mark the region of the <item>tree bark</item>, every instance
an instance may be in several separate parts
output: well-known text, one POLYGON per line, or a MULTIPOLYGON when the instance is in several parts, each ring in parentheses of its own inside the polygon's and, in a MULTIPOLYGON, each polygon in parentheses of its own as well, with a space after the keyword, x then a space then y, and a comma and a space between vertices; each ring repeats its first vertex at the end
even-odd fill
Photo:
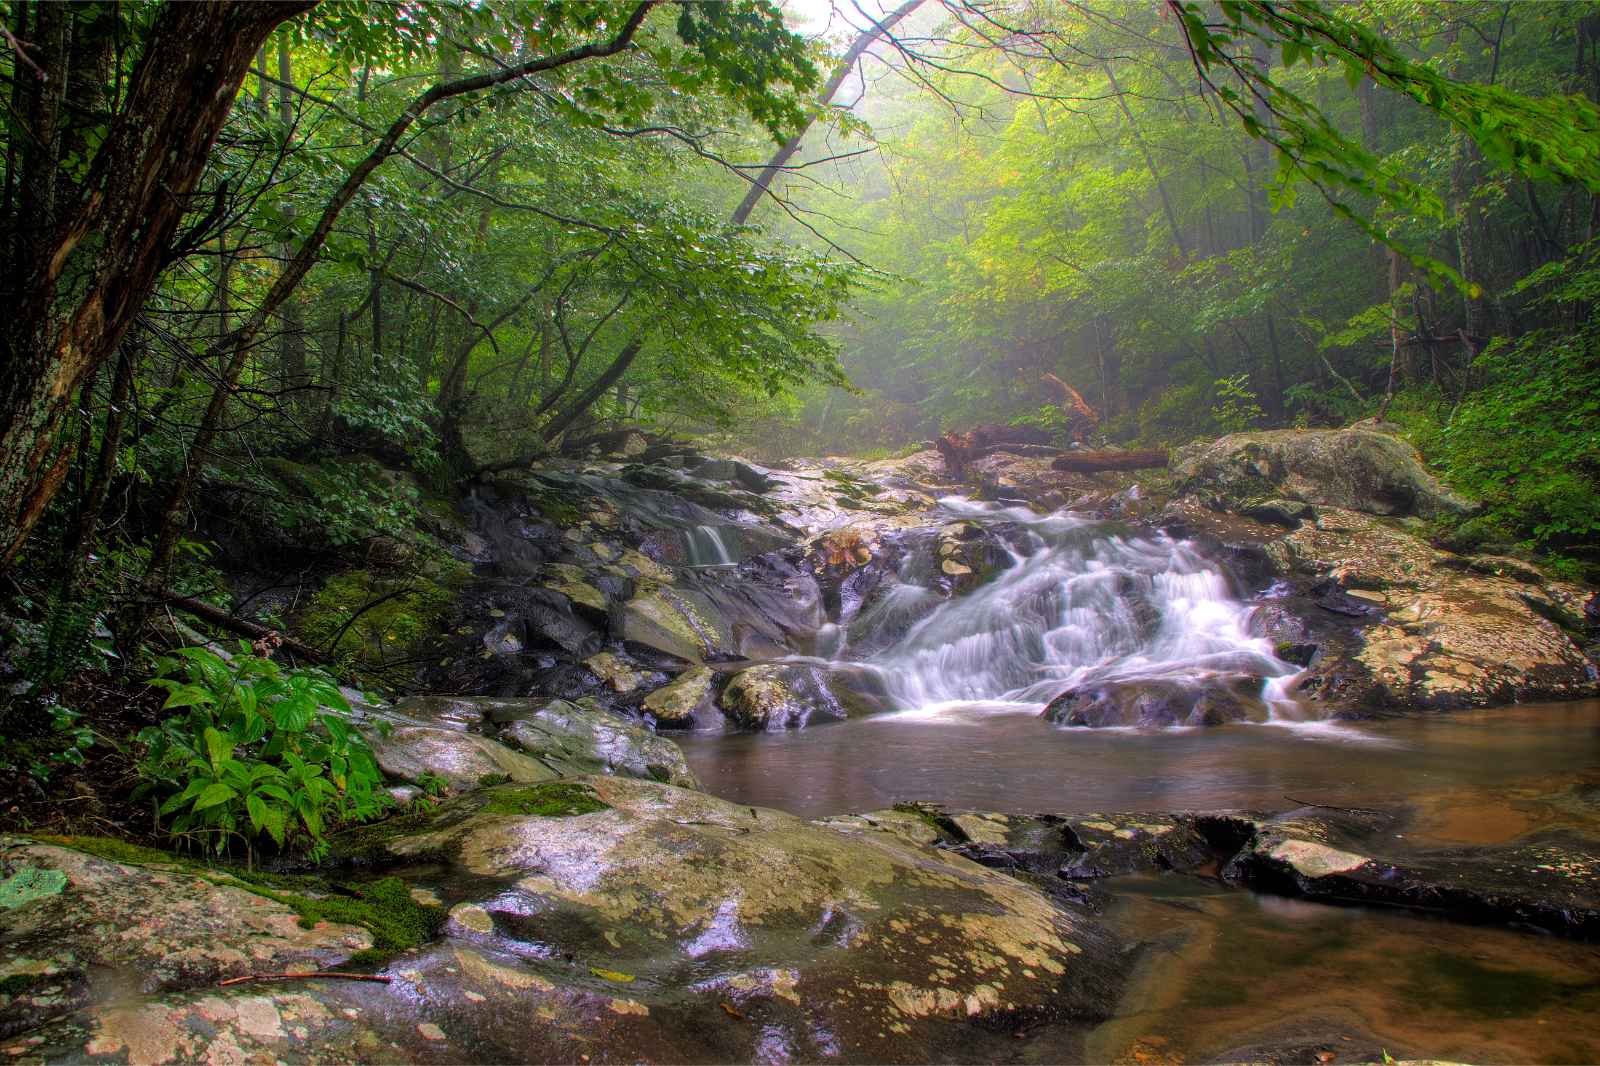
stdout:
MULTIPOLYGON (((83 380, 112 357, 153 288, 188 202, 255 54, 275 26, 311 8, 313 0, 221 0, 164 5, 146 36, 144 50, 130 77, 126 98, 68 205, 55 200, 49 213, 39 214, 19 199, 19 216, 28 223, 14 239, 0 302, 0 412, 0 565, 14 558, 60 486, 71 456, 60 433, 83 380)), ((24 182, 40 178, 54 188, 63 138, 57 107, 33 127, 24 182)), ((67 70, 52 70, 52 84, 66 84, 67 70)), ((39 13, 67 10, 67 5, 41 4, 39 13)), ((47 194, 36 184, 29 195, 36 199, 47 194)))
POLYGON ((1141 451, 1091 451, 1069 452, 1054 460, 1051 465, 1054 470, 1076 472, 1090 472, 1155 468, 1165 468, 1168 464, 1168 453, 1162 449, 1141 451))

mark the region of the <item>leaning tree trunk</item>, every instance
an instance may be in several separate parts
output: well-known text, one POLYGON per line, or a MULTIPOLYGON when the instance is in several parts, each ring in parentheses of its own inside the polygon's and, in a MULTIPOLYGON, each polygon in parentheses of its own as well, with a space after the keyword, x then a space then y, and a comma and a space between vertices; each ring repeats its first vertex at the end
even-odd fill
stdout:
MULTIPOLYGON (((263 41, 277 25, 309 9, 315 0, 218 0, 210 3, 176 3, 163 6, 145 38, 145 48, 130 77, 123 107, 113 118, 82 185, 63 191, 53 159, 78 134, 66 128, 59 107, 31 129, 26 153, 41 162, 22 171, 48 177, 54 200, 46 217, 22 211, 10 222, 30 239, 14 241, 0 301, 0 465, 0 565, 14 558, 62 483, 72 455, 61 433, 83 381, 112 357, 156 283, 185 210, 242 81, 263 41)), ((72 70, 46 68, 54 84, 69 84, 72 70)))
MULTIPOLYGON (((554 441, 580 419, 591 405, 624 376, 642 350, 645 338, 637 335, 626 342, 596 382, 558 412, 541 430, 541 438, 547 442, 554 441)), ((901 5, 859 35, 837 65, 819 93, 817 104, 818 112, 827 107, 859 59, 872 44, 887 34, 892 27, 914 11, 925 0, 906 0, 901 5)), ((787 140, 782 144, 751 183, 746 195, 733 212, 730 221, 733 226, 743 225, 782 169, 799 149, 804 136, 816 119, 814 114, 787 140)))
MULTIPOLYGON (((859 35, 835 68, 819 94, 818 103, 819 110, 828 106, 856 63, 869 47, 922 4, 924 0, 906 0, 901 5, 859 35)), ((746 195, 733 213, 732 223, 737 226, 745 223, 780 171, 798 150, 814 119, 809 120, 784 143, 754 179, 746 195)))

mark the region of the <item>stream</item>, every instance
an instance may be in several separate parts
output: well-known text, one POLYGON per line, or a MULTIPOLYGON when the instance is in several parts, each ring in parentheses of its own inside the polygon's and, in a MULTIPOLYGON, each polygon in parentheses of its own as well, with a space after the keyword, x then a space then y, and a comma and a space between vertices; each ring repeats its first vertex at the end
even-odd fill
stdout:
MULTIPOLYGON (((1009 555, 1000 574, 965 597, 938 598, 936 555, 911 552, 876 594, 843 606, 838 624, 819 631, 814 655, 779 659, 841 677, 871 677, 889 701, 883 713, 759 734, 703 728, 676 738, 710 793, 816 818, 924 800, 971 810, 1064 813, 1375 806, 1407 812, 1398 848, 1501 844, 1540 829, 1593 829, 1600 811, 1600 700, 1361 722, 1327 721, 1292 699, 1293 666, 1252 630, 1251 617, 1274 590, 1240 590, 1190 544, 1097 522, 946 499, 940 519, 972 521, 1003 534, 1009 555), (1069 728, 1041 716, 1050 699, 1070 688, 1148 684, 1202 689, 1259 678, 1260 693, 1242 720, 1219 727, 1069 728)), ((1142 952, 1116 1016, 1059 1056, 1091 1061, 1161 1063, 1267 1057, 1269 1061, 1376 1060, 1386 1052, 1467 1061, 1587 1062, 1600 1058, 1590 1019, 1600 1003, 1600 951, 1593 945, 1439 921, 1413 912, 1336 906, 1255 894, 1207 876, 1146 874, 1109 879, 1108 917, 1142 952)), ((1028 1053, 1041 1062, 1053 1054, 1047 1036, 1028 1053)))

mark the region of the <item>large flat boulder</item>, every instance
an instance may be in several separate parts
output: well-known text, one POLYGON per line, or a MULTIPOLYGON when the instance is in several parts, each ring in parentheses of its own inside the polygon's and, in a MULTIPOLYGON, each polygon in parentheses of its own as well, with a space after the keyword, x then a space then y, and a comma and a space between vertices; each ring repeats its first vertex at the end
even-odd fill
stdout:
MULTIPOLYGON (((1438 550, 1393 522, 1348 510, 1326 508, 1267 548, 1287 573, 1299 575, 1307 590, 1294 611, 1327 632, 1300 683, 1301 694, 1355 710, 1449 709, 1536 700, 1580 698, 1600 693, 1600 673, 1576 641, 1584 589, 1548 579, 1527 564, 1496 567, 1438 550)), ((1291 645, 1300 639, 1287 630, 1274 636, 1291 645)), ((1291 628, 1304 625, 1284 616, 1291 628)))
POLYGON ((994 1061, 1015 1058, 1021 1036, 1047 1034, 1052 1048, 1068 1047, 1113 1009, 1127 960, 1119 942, 1097 921, 1013 879, 952 854, 865 826, 817 824, 659 784, 606 775, 541 786, 500 786, 459 797, 428 814, 339 836, 335 849, 379 862, 451 909, 440 940, 396 957, 380 970, 388 984, 327 980, 275 985, 159 991, 77 1011, 23 1035, 28 1055, 43 1061, 527 1062, 994 1061))
POLYGON ((0 1037, 7 1037, 112 996, 127 993, 150 994, 207 985, 246 974, 330 969, 373 945, 371 935, 361 927, 329 922, 303 923, 294 908, 175 860, 151 866, 113 861, 70 848, 18 838, 0 838, 0 865, 8 884, 26 883, 35 887, 24 899, 10 893, 0 913, 0 1037))
POLYGON ((1392 833, 1392 819, 1380 813, 1360 811, 1332 812, 1306 808, 1267 818, 1243 819, 1254 832, 1222 872, 1226 879, 1261 890, 1343 904, 1364 903, 1409 908, 1464 921, 1528 928, 1588 940, 1600 935, 1600 845, 1582 834, 1562 829, 1544 830, 1501 845, 1462 847, 1405 847, 1405 836, 1392 833))

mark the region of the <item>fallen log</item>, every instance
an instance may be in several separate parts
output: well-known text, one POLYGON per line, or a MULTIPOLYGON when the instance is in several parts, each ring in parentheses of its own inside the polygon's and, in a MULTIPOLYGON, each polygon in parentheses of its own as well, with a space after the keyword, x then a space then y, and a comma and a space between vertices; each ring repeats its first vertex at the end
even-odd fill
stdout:
POLYGON ((202 601, 162 590, 155 593, 162 602, 219 627, 259 641, 273 642, 267 646, 279 646, 306 660, 317 663, 326 662, 326 655, 298 640, 271 629, 238 617, 202 601))
POLYGON ((1043 445, 1049 440, 1049 432, 1036 427, 982 424, 965 433, 947 432, 933 443, 940 452, 950 476, 958 478, 964 475, 966 464, 975 458, 988 453, 985 449, 1006 445, 1018 446, 1043 445))
POLYGON ((1054 460, 1051 465, 1054 470, 1085 473, 1092 472, 1154 468, 1165 468, 1168 464, 1168 453, 1164 450, 1144 450, 1140 451, 1085 451, 1069 452, 1054 460))

